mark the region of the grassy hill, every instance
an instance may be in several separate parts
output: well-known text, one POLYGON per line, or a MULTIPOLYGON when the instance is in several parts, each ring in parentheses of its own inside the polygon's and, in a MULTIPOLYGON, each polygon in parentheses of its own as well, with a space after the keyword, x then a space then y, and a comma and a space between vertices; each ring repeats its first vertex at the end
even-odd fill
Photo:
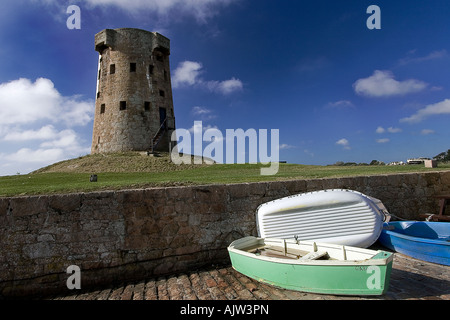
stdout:
POLYGON ((115 190, 129 188, 190 185, 199 184, 216 184, 281 180, 322 178, 333 177, 371 175, 425 171, 450 170, 450 164, 441 165, 437 168, 426 168, 422 165, 392 166, 322 166, 291 164, 280 164, 278 174, 271 176, 262 176, 259 169, 265 165, 259 164, 187 164, 177 165, 171 162, 168 153, 163 153, 158 156, 149 156, 135 152, 102 155, 100 154, 86 156, 56 163, 25 175, 20 175, 0 177, 0 197, 9 196, 79 192, 84 192, 98 190, 115 190), (90 174, 97 174, 98 182, 90 182, 90 174))
MULTIPOLYGON (((169 153, 160 153, 149 156, 145 153, 135 152, 125 152, 123 153, 99 154, 88 155, 69 160, 59 162, 35 171, 31 174, 46 173, 76 173, 133 172, 164 172, 185 170, 195 168, 199 168, 200 165, 189 164, 177 165, 171 161, 169 153)), ((206 166, 206 164, 204 164, 200 166, 206 166)))

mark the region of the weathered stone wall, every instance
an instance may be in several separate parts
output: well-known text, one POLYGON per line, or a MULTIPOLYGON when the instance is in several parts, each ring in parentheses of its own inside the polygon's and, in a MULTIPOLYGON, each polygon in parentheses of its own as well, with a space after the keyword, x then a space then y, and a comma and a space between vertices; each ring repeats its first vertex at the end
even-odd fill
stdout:
POLYGON ((67 266, 74 265, 80 266, 82 288, 114 283, 156 275, 192 270, 206 264, 229 262, 226 247, 235 239, 249 235, 256 235, 255 213, 259 204, 285 196, 310 191, 335 188, 345 188, 359 191, 382 200, 391 213, 403 218, 418 219, 421 213, 437 213, 438 205, 434 195, 450 192, 450 171, 439 172, 325 179, 182 187, 155 188, 149 189, 22 197, 0 198, 0 295, 7 296, 46 294, 53 292, 68 292, 66 281, 69 276, 66 272, 67 266))

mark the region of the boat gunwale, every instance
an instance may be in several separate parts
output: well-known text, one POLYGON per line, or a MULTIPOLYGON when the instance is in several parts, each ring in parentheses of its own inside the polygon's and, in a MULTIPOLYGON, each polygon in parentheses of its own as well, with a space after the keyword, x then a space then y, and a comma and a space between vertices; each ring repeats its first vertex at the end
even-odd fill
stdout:
MULTIPOLYGON (((392 230, 384 229, 383 225, 383 229, 382 228, 381 232, 391 236, 404 239, 409 241, 422 243, 439 245, 450 246, 450 242, 446 240, 443 240, 427 238, 414 236, 409 235, 394 231, 396 229, 392 230)), ((395 225, 398 224, 396 220, 393 225, 392 222, 385 224, 385 226, 395 225)), ((401 221, 404 222, 425 222, 423 221, 401 221)))

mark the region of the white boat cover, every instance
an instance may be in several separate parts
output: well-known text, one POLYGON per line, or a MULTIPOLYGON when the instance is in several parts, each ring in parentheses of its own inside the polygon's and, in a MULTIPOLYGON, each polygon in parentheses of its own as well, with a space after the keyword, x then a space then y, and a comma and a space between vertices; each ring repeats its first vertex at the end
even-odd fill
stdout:
POLYGON ((280 238, 284 239, 293 238, 300 240, 310 240, 366 248, 373 244, 378 238, 381 232, 384 221, 389 221, 390 215, 381 201, 356 191, 343 189, 331 189, 299 194, 282 198, 265 203, 258 207, 256 216, 257 220, 258 235, 263 238, 280 238))

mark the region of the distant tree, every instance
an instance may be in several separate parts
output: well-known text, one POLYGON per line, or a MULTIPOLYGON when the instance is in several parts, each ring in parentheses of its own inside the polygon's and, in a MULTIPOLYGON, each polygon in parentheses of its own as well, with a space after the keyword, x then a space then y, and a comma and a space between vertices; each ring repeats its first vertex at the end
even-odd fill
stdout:
POLYGON ((446 155, 446 153, 445 152, 441 152, 441 153, 435 156, 434 157, 435 160, 439 161, 443 161, 446 155))
POLYGON ((376 160, 372 160, 370 163, 370 165, 380 165, 380 161, 376 160))
POLYGON ((447 149, 446 155, 444 157, 444 161, 450 161, 450 148, 448 151, 447 149))
POLYGON ((442 152, 434 157, 435 160, 445 162, 450 161, 450 149, 445 152, 442 152))

